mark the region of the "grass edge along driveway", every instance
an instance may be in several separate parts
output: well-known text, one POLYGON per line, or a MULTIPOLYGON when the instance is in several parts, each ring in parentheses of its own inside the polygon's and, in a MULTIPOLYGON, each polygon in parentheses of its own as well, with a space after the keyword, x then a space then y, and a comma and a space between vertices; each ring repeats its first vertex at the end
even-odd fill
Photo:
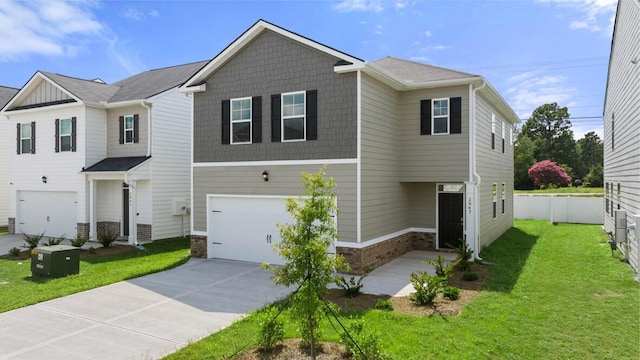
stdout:
MULTIPOLYGON (((341 319, 345 323, 351 321, 349 316, 363 319, 367 327, 379 332, 384 352, 392 359, 636 359, 640 356, 638 344, 640 324, 640 288, 630 267, 612 255, 600 225, 552 224, 544 221, 517 220, 514 227, 480 253, 484 260, 492 263, 492 274, 480 296, 457 317, 415 317, 374 310, 358 313, 344 314, 341 319)), ((240 350, 254 346, 257 323, 253 314, 227 328, 166 357, 165 359, 222 359, 240 350)), ((285 339, 299 337, 292 322, 287 319, 285 339)), ((323 340, 338 341, 339 336, 326 326, 323 340)))

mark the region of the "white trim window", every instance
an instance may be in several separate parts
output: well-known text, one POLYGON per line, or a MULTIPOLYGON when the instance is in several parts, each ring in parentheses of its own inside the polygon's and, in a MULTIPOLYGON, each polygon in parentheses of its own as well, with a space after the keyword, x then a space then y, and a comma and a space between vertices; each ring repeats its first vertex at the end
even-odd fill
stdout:
POLYGON ((231 99, 231 114, 230 118, 231 144, 252 144, 252 98, 250 97, 243 98, 231 99))
POLYGON ((491 148, 492 150, 495 149, 495 143, 496 125, 496 117, 494 113, 492 113, 491 116, 491 148))
POLYGON ((449 124, 450 114, 449 98, 443 98, 439 99, 432 99, 432 122, 431 126, 433 135, 446 135, 450 133, 450 128, 449 124))
POLYGON ((497 183, 493 183, 492 188, 493 193, 492 197, 493 201, 492 200, 493 206, 492 212, 493 216, 493 219, 496 219, 497 215, 497 191, 498 191, 497 187, 497 183))
POLYGON ((62 152, 68 152, 72 151, 72 121, 69 117, 68 119, 60 119, 59 124, 59 142, 60 146, 59 151, 62 152))
POLYGON ((124 135, 124 143, 126 144, 130 144, 134 143, 134 115, 125 115, 124 118, 124 125, 123 129, 124 135))
POLYGON ((32 153, 32 123, 21 123, 20 126, 20 153, 23 154, 28 153, 32 153))
POLYGON ((506 190, 506 184, 504 181, 501 185, 501 212, 503 216, 505 213, 505 208, 506 190))
POLYGON ((281 97, 282 101, 282 128, 282 142, 293 141, 304 141, 306 138, 306 91, 298 91, 300 92, 283 93, 281 97))

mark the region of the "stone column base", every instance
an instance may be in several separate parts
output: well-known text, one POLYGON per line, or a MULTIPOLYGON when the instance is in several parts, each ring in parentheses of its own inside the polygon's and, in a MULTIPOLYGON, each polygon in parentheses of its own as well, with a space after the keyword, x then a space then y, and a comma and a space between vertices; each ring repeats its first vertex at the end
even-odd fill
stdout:
POLYGON ((207 236, 191 235, 191 257, 196 258, 207 258, 207 236))
POLYGON ((15 234, 15 218, 9 217, 8 220, 8 234, 15 234))

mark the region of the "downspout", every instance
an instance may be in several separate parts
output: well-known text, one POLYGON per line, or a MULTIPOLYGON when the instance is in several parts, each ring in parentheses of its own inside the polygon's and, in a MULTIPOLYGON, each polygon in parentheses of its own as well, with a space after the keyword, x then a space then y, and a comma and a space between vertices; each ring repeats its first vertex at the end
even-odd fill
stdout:
POLYGON ((141 105, 145 108, 147 109, 147 125, 148 131, 147 140, 148 146, 147 150, 146 157, 150 157, 151 156, 152 144, 152 139, 151 135, 152 135, 151 114, 151 107, 147 105, 146 101, 141 101, 141 105))
POLYGON ((474 201, 475 211, 473 212, 474 218, 475 236, 474 241, 474 260, 483 261, 479 256, 480 246, 479 236, 480 232, 480 224, 479 209, 480 211, 478 189, 482 182, 481 178, 477 171, 476 136, 477 132, 476 105, 476 92, 486 87, 486 80, 482 79, 482 84, 472 90, 471 109, 471 114, 470 118, 474 125, 470 127, 471 133, 471 158, 470 156, 472 181, 475 182, 476 190, 474 193, 474 201))
POLYGON ((129 187, 129 197, 128 201, 129 205, 129 236, 128 241, 129 245, 134 246, 138 246, 137 237, 137 208, 135 202, 137 201, 136 190, 136 180, 129 180, 129 173, 125 171, 124 181, 129 187))

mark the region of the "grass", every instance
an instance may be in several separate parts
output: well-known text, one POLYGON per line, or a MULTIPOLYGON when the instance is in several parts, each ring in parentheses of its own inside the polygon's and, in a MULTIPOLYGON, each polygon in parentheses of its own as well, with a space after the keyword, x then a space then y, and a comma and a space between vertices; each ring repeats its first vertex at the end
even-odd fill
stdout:
POLYGON ((515 190, 515 194, 537 194, 541 195, 550 194, 561 194, 569 196, 585 196, 602 197, 604 193, 604 189, 601 187, 596 188, 584 187, 561 187, 559 188, 540 189, 530 190, 515 190))
POLYGON ((8 226, 0 226, 0 236, 5 235, 8 233, 8 226))
MULTIPOLYGON (((459 317, 416 317, 375 310, 341 315, 341 321, 349 323, 348 315, 364 318, 367 327, 380 333, 384 350, 392 359, 527 359, 534 358, 559 359, 640 359, 638 343, 640 323, 640 289, 629 266, 612 255, 599 225, 559 224, 555 226, 544 221, 517 220, 514 227, 481 253, 484 260, 493 263, 491 276, 480 296, 465 308, 459 317)), ((257 325, 253 314, 225 329, 170 355, 166 359, 222 359, 254 345, 257 325)), ((286 321, 285 338, 299 337, 294 325, 284 311, 286 321)), ((337 341, 338 335, 326 326, 324 340, 337 341)))
POLYGON ((79 292, 171 268, 184 263, 189 259, 189 240, 185 238, 173 238, 145 244, 145 250, 138 250, 134 248, 127 252, 115 255, 85 258, 80 260, 80 274, 52 279, 31 279, 31 273, 30 260, 14 260, 0 259, 0 312, 3 312, 79 292))

